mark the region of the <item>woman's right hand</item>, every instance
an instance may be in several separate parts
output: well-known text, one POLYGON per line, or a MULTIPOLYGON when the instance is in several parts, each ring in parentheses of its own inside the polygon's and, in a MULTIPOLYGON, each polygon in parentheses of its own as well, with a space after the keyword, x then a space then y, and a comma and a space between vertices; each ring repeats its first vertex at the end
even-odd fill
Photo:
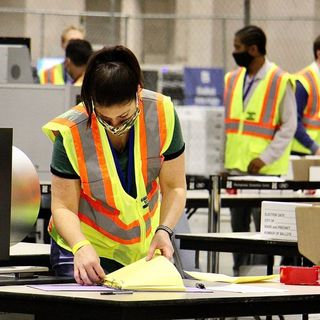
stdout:
POLYGON ((100 259, 93 247, 90 245, 85 245, 76 252, 74 256, 74 277, 77 283, 84 285, 92 285, 101 283, 104 279, 105 273, 103 269, 100 264, 100 259))

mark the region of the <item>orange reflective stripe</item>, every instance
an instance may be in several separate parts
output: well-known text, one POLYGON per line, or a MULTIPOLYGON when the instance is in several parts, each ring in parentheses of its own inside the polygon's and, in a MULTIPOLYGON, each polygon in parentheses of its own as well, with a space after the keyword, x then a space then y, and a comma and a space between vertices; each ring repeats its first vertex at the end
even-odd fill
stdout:
POLYGON ((44 73, 44 82, 46 85, 49 81, 49 79, 48 70, 45 70, 44 73))
MULTIPOLYGON (((314 102, 314 94, 310 94, 308 95, 308 99, 305 111, 306 115, 310 117, 312 113, 314 102)), ((312 86, 310 83, 309 87, 310 93, 313 91, 312 86)), ((311 76, 309 71, 305 75, 306 78, 308 78, 308 75, 311 76)), ((310 80, 311 79, 308 79, 308 84, 310 80)))
POLYGON ((103 183, 105 192, 105 196, 106 202, 110 204, 110 206, 114 207, 115 206, 115 202, 113 193, 113 189, 108 170, 104 153, 101 139, 98 124, 98 122, 94 114, 92 115, 91 128, 92 132, 95 143, 97 159, 98 159, 99 166, 103 179, 103 183))
POLYGON ((319 112, 319 104, 320 106, 319 99, 319 94, 317 94, 317 81, 314 76, 313 71, 309 70, 304 75, 307 80, 308 80, 309 88, 309 92, 310 90, 308 97, 307 106, 305 112, 309 117, 311 117, 317 113, 319 112))
POLYGON ((144 121, 145 117, 144 112, 144 108, 143 106, 140 110, 139 122, 140 132, 140 137, 139 135, 140 143, 140 149, 142 165, 142 173, 145 185, 147 185, 148 178, 147 157, 148 157, 147 150, 147 146, 146 129, 146 125, 144 121))
MULTIPOLYGON (((88 176, 87 169, 83 161, 79 161, 79 158, 84 158, 84 155, 81 140, 79 131, 77 126, 71 121, 64 118, 55 118, 52 122, 60 123, 69 127, 71 131, 76 152, 78 161, 79 173, 80 177, 84 177, 87 179, 84 181, 88 181, 88 176)), ((82 187, 86 190, 84 191, 90 195, 91 195, 91 192, 89 187, 87 183, 82 187)))
POLYGON ((149 201, 150 201, 153 196, 158 190, 159 185, 157 185, 159 184, 155 181, 152 182, 152 187, 150 192, 148 193, 147 197, 149 201))
POLYGON ((52 84, 56 84, 56 68, 52 68, 54 69, 51 69, 51 82, 52 84))
POLYGON ((167 130, 166 126, 165 113, 163 103, 163 95, 162 95, 158 93, 157 96, 157 109, 159 121, 159 127, 160 145, 161 150, 164 146, 166 134, 167 130))
POLYGON ((228 106, 227 114, 227 118, 230 118, 231 108, 230 106, 232 105, 234 96, 235 88, 238 82, 239 78, 243 71, 244 70, 240 69, 239 70, 236 75, 236 77, 233 84, 232 88, 230 89, 231 91, 230 102, 228 106))
POLYGON ((78 213, 78 216, 81 221, 87 225, 98 231, 98 232, 115 241, 122 244, 132 244, 140 242, 140 237, 138 237, 131 239, 126 240, 118 237, 106 231, 106 230, 99 226, 93 221, 85 215, 81 213, 78 213))

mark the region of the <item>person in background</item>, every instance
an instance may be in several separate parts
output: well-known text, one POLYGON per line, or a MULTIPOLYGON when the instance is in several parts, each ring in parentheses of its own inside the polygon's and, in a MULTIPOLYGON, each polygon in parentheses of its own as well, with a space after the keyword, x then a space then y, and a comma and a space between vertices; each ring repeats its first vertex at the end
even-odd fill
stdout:
POLYGON ((53 269, 57 275, 73 275, 78 284, 87 284, 100 283, 106 273, 111 272, 142 258, 151 259, 156 250, 169 259, 173 256, 173 247, 171 242, 172 232, 184 210, 186 195, 184 144, 178 117, 170 98, 159 93, 143 89, 142 74, 137 58, 128 48, 120 46, 101 49, 93 54, 88 63, 81 89, 81 97, 83 102, 46 124, 42 129, 54 143, 51 167, 52 177, 52 201, 51 205, 52 217, 48 230, 52 238, 51 253, 51 261, 53 269))
POLYGON ((320 155, 320 115, 319 111, 320 105, 320 36, 318 36, 313 43, 313 50, 315 61, 296 74, 296 89, 295 93, 297 105, 297 119, 298 123, 294 141, 292 142, 291 154, 303 156, 312 154, 315 155, 320 155))
MULTIPOLYGON (((65 68, 65 62, 63 62, 55 65, 48 69, 40 70, 39 75, 40 84, 48 84, 63 85, 67 83, 72 83, 72 80, 68 74, 65 68)), ((64 29, 61 35, 61 48, 65 51, 66 47, 70 40, 75 39, 84 39, 84 31, 74 26, 69 26, 68 28, 64 29)))
MULTIPOLYGON (((291 77, 277 66, 266 58, 266 35, 262 29, 253 25, 249 25, 235 32, 233 57, 239 68, 226 74, 224 99, 225 111, 225 130, 226 134, 224 166, 228 174, 239 175, 281 175, 287 173, 291 144, 296 128, 297 121, 296 110, 296 105, 291 77)), ((236 232, 249 232, 252 214, 256 230, 260 231, 260 208, 239 207, 230 209, 232 230, 236 232)), ((249 263, 249 255, 243 254, 234 254, 234 275, 238 275, 240 266, 249 263)))
POLYGON ((83 79, 88 61, 93 52, 92 46, 88 41, 80 39, 74 39, 70 40, 66 48, 65 68, 66 70, 73 80, 72 85, 82 86, 83 79))

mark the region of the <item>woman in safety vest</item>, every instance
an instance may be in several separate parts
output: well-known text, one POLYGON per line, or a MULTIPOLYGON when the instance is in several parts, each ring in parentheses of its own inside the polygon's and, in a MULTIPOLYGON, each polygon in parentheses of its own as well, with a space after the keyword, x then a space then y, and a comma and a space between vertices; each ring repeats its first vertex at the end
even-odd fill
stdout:
POLYGON ((56 274, 73 276, 78 283, 87 284, 100 283, 106 274, 142 258, 151 259, 157 249, 166 257, 171 258, 174 252, 171 241, 172 231, 184 210, 186 193, 184 154, 184 143, 178 118, 170 98, 158 93, 142 89, 142 79, 140 66, 135 56, 128 48, 121 46, 104 48, 93 54, 88 64, 84 78, 81 93, 82 102, 45 125, 42 130, 54 143, 51 167, 52 177, 52 215, 48 229, 52 238, 51 253, 51 263, 56 274))

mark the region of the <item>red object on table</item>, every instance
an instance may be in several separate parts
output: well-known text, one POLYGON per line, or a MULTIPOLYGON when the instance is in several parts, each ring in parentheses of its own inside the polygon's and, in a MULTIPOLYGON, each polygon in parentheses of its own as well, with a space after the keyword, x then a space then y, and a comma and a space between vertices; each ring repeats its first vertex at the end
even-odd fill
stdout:
POLYGON ((228 194, 233 194, 233 195, 237 194, 237 189, 235 188, 227 188, 226 191, 228 194))
POLYGON ((281 266, 280 269, 280 282, 285 284, 298 285, 319 285, 320 279, 320 266, 307 267, 291 266, 281 266))

